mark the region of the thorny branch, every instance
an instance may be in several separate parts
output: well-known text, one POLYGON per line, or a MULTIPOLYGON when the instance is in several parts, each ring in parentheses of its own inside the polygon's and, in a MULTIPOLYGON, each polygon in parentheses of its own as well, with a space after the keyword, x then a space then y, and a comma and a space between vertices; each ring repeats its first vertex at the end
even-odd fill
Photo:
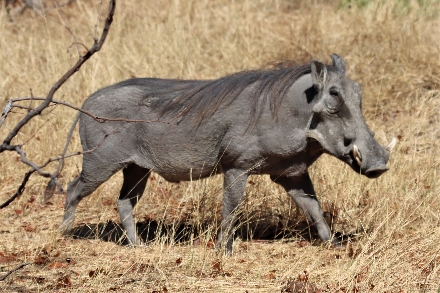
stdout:
MULTIPOLYGON (((53 103, 53 97, 56 92, 71 76, 75 74, 90 57, 101 49, 105 41, 112 23, 115 10, 116 0, 110 0, 109 9, 104 26, 103 30, 99 39, 95 38, 93 46, 83 55, 79 57, 79 58, 75 65, 68 70, 51 88, 46 98, 42 99, 42 103, 37 107, 29 110, 25 117, 19 121, 6 137, 0 147, 0 153, 7 151, 14 151, 20 154, 21 160, 24 163, 32 167, 26 174, 20 186, 14 195, 0 206, 0 210, 5 207, 16 198, 21 195, 30 176, 35 172, 39 173, 41 176, 53 178, 53 174, 45 172, 38 166, 34 163, 28 160, 20 145, 11 145, 12 138, 15 138, 22 128, 26 124, 35 117, 39 115, 53 103)), ((0 126, 6 118, 13 105, 13 101, 9 101, 3 111, 0 120, 0 126)), ((44 166, 49 163, 45 164, 41 165, 44 166)))

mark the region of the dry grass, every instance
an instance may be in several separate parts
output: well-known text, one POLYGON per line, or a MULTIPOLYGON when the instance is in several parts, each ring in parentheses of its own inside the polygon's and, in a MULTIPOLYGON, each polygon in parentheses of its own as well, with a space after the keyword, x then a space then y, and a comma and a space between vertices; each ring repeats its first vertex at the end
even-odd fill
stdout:
MULTIPOLYGON (((0 275, 28 260, 35 263, 16 272, 0 284, 0 291, 17 292, 57 291, 66 292, 243 292, 303 292, 293 286, 308 286, 308 292, 440 292, 440 188, 439 181, 440 101, 439 6, 437 1, 366 1, 368 5, 344 5, 331 1, 217 1, 168 1, 120 1, 109 37, 102 51, 92 58, 56 95, 57 99, 80 105, 88 95, 101 87, 134 76, 178 78, 216 78, 236 71, 263 67, 280 60, 309 61, 313 58, 328 62, 333 51, 346 59, 349 75, 363 85, 365 118, 381 143, 397 135, 400 141, 390 160, 390 171, 376 180, 369 180, 353 173, 347 166, 333 158, 323 157, 310 169, 320 200, 330 213, 335 207, 338 215, 333 224, 334 230, 352 236, 350 243, 339 251, 307 240, 307 228, 301 234, 301 219, 283 191, 264 177, 252 177, 243 206, 242 225, 252 235, 261 235, 263 226, 278 227, 281 239, 270 241, 238 239, 234 244, 235 254, 229 257, 216 255, 211 242, 218 223, 221 198, 221 178, 170 185, 155 175, 136 210, 136 219, 143 225, 153 219, 166 224, 167 234, 155 236, 148 246, 132 249, 119 245, 117 240, 92 234, 81 241, 62 237, 56 232, 63 215, 63 195, 56 196, 50 205, 42 205, 42 196, 47 180, 34 176, 28 186, 24 195, 0 213, 0 275), (192 233, 186 233, 185 241, 172 240, 182 221, 192 233)), ((0 97, 6 101, 12 97, 47 94, 52 84, 78 58, 72 36, 59 23, 68 25, 81 43, 91 44, 99 5, 95 1, 79 1, 63 9, 63 17, 53 10, 44 18, 30 11, 10 22, 0 9, 0 97)), ((14 142, 25 143, 25 152, 38 163, 61 152, 74 114, 74 110, 58 107, 27 126, 14 142)), ((93 231, 102 226, 113 227, 119 222, 114 202, 121 185, 119 173, 79 205, 76 226, 93 231)), ((26 169, 15 154, 3 153, 0 158, 0 202, 6 200, 16 189, 26 169)), ((79 173, 81 162, 79 157, 68 160, 61 179, 64 186, 79 173)), ((2 138, 23 114, 17 110, 0 129, 2 138)), ((70 146, 72 152, 81 148, 76 134, 70 146)))

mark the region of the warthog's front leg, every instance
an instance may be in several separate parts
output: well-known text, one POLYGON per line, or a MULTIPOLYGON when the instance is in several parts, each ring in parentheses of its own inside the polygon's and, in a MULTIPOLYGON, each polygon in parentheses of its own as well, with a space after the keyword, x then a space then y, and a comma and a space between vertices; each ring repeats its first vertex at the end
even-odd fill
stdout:
POLYGON ((332 235, 330 229, 324 219, 322 210, 321 209, 312 184, 309 174, 307 173, 293 177, 281 176, 279 177, 275 176, 271 176, 271 179, 275 182, 281 185, 292 198, 297 206, 299 208, 304 212, 310 224, 312 224, 316 227, 319 237, 325 242, 330 240, 332 235))
POLYGON ((224 250, 224 252, 229 254, 232 253, 232 248, 234 229, 236 220, 237 208, 242 200, 248 175, 245 171, 232 169, 224 171, 224 184, 223 207, 223 219, 220 230, 218 234, 218 250, 224 250))

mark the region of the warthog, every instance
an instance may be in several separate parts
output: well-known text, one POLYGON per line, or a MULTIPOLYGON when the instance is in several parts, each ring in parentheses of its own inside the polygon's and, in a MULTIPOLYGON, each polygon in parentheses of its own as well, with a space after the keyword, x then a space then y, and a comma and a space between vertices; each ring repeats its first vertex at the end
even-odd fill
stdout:
POLYGON ((218 237, 218 245, 228 252, 232 252, 232 246, 234 219, 233 212, 241 202, 249 174, 269 174, 272 180, 281 185, 314 226, 323 241, 332 241, 332 234, 325 221, 308 172, 308 167, 325 152, 348 164, 354 171, 374 179, 388 170, 387 163, 391 146, 383 147, 378 144, 363 118, 361 107, 361 90, 360 85, 345 76, 346 67, 342 58, 333 53, 331 66, 314 60, 309 64, 278 69, 242 72, 214 80, 175 80, 144 78, 130 79, 99 90, 86 100, 78 117, 80 121, 79 132, 84 151, 82 171, 79 176, 69 184, 62 230, 67 231, 72 228, 76 208, 79 202, 118 171, 122 169, 124 181, 117 203, 123 227, 131 244, 140 244, 132 213, 134 207, 143 194, 150 171, 154 171, 170 182, 204 178, 216 173, 224 173, 223 218, 218 237))

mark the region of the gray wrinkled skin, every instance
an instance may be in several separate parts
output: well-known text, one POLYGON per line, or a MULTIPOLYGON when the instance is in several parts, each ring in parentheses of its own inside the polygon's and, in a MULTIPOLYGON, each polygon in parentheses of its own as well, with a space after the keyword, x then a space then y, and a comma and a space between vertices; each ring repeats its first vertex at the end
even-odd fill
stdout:
MULTIPOLYGON (((84 154, 81 175, 69 184, 62 230, 67 231, 72 227, 76 208, 80 200, 88 195, 119 170, 123 171, 124 181, 117 203, 122 223, 131 244, 136 245, 142 243, 137 235, 132 213, 133 208, 143 193, 151 170, 173 182, 204 178, 216 173, 224 173, 223 220, 218 237, 218 245, 227 252, 231 252, 234 221, 233 213, 242 200, 247 179, 250 174, 269 174, 271 179, 282 186, 315 227, 322 241, 332 241, 332 234, 325 221, 308 172, 308 167, 324 153, 330 154, 351 166, 353 170, 370 178, 378 177, 387 170, 389 152, 377 143, 362 116, 360 85, 345 76, 345 62, 335 53, 332 57, 333 65, 327 65, 313 60, 308 68, 308 72, 296 78, 289 85, 274 114, 273 105, 263 96, 255 96, 259 81, 248 84, 233 98, 206 117, 195 122, 202 114, 195 111, 187 111, 183 104, 180 111, 164 111, 180 95, 193 88, 207 84, 207 81, 194 81, 147 79, 133 79, 100 90, 89 97, 82 108, 100 117, 168 121, 172 123, 123 122, 115 121, 97 122, 85 113, 80 116, 80 136, 84 151, 96 149, 84 154), (252 104, 256 101, 259 105, 258 115, 252 104), (359 155, 354 156, 354 147, 359 155)), ((201 98, 215 100, 215 96, 206 95, 201 98)))

